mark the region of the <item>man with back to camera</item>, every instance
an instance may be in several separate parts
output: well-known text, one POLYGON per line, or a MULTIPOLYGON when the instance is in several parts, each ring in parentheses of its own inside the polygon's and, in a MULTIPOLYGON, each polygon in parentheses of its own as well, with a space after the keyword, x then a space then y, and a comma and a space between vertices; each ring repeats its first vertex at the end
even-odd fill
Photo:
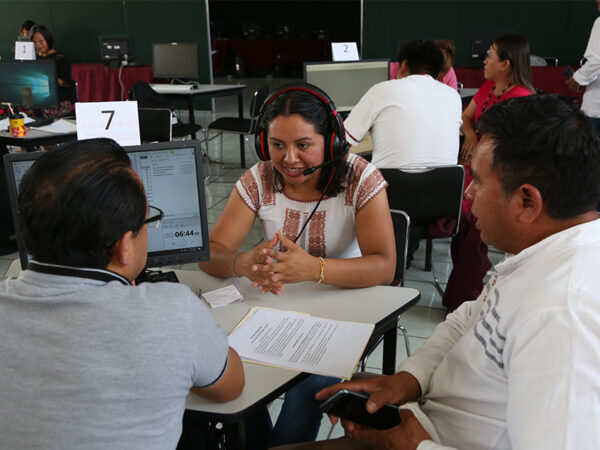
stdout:
POLYGON ((600 377, 600 280, 597 273, 600 262, 600 222, 595 207, 600 199, 600 140, 595 134, 591 120, 576 108, 554 94, 511 99, 493 106, 482 118, 479 125, 483 135, 476 149, 471 166, 474 179, 467 191, 484 241, 508 253, 506 258, 497 265, 485 289, 477 300, 464 303, 441 324, 419 350, 401 364, 397 374, 336 384, 318 393, 315 398, 322 401, 343 388, 370 394, 367 409, 372 412, 386 402, 404 406, 400 413, 403 424, 385 431, 367 429, 342 420, 348 437, 316 444, 309 448, 384 448, 425 450, 447 448, 474 449, 597 449, 600 445, 600 377))
POLYGON ((241 394, 244 384, 243 368, 239 356, 228 345, 226 335, 217 327, 204 304, 185 285, 170 283, 132 285, 132 281, 144 269, 147 257, 148 229, 162 219, 162 213, 147 205, 144 188, 125 151, 112 140, 94 139, 66 145, 42 155, 24 175, 19 190, 20 232, 33 260, 17 278, 0 279, 0 434, 3 448, 94 449, 120 448, 135 449, 175 449, 179 440, 186 397, 190 389, 200 395, 219 402, 232 400, 241 394))
MULTIPOLYGON (((574 92, 580 92, 582 85, 586 87, 583 97, 581 109, 589 116, 593 119, 596 130, 600 135, 600 30, 600 16, 594 22, 584 55, 585 63, 565 82, 570 90, 574 92)), ((597 10, 600 11, 600 0, 597 1, 597 10)))
POLYGON ((353 146, 361 141, 366 133, 371 130, 373 141, 372 163, 379 168, 406 168, 457 164, 459 145, 459 129, 461 125, 462 103, 457 91, 436 80, 445 60, 443 53, 432 40, 407 42, 400 50, 398 57, 399 66, 398 79, 378 83, 369 89, 354 108, 344 122, 347 139, 353 146))

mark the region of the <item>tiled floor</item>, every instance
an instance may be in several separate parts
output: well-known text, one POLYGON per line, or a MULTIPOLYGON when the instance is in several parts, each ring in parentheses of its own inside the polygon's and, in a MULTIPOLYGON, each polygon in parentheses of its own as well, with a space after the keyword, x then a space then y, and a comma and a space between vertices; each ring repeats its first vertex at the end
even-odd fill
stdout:
MULTIPOLYGON (((416 350, 434 330, 438 323, 444 319, 445 311, 441 304, 441 299, 433 285, 431 272, 424 272, 424 247, 416 252, 412 266, 406 273, 406 286, 418 289, 421 293, 421 299, 417 305, 401 316, 400 322, 408 331, 411 350, 416 350)), ((223 141, 222 162, 206 164, 205 169, 207 178, 206 194, 209 228, 213 225, 224 207, 235 182, 244 171, 240 169, 239 139, 237 135, 225 135, 223 141)), ((438 278, 444 285, 452 266, 449 254, 449 240, 436 240, 433 249, 433 261, 438 278)), ((197 112, 197 121, 205 126, 217 117, 237 115, 237 103, 235 97, 223 97, 215 99, 215 112, 197 112)), ((249 85, 244 97, 246 114, 248 114, 252 92, 266 82, 271 90, 284 83, 298 80, 268 79, 253 79, 235 80, 222 78, 214 83, 240 83, 249 85)), ((256 223, 240 250, 247 250, 262 241, 262 231, 256 223)), ((380 371, 382 354, 380 347, 367 360, 367 369, 373 371, 380 371)), ((258 161, 252 140, 246 142, 246 166, 249 167, 258 161)), ((10 264, 19 255, 15 254, 0 256, 0 274, 4 274, 10 264)), ((209 147, 209 155, 211 159, 219 158, 219 138, 212 140, 209 147)), ((406 356, 404 340, 400 333, 398 344, 397 362, 401 362, 406 356)), ((277 399, 270 407, 272 417, 276 419, 282 400, 277 399)), ((329 431, 328 421, 324 419, 318 439, 324 439, 329 431)), ((501 258, 500 254, 491 251, 490 258, 494 264, 501 258)), ((334 437, 343 434, 341 429, 338 425, 333 432, 334 437)), ((196 264, 188 264, 181 268, 197 270, 196 264)), ((183 122, 187 119, 185 112, 180 112, 183 122)))

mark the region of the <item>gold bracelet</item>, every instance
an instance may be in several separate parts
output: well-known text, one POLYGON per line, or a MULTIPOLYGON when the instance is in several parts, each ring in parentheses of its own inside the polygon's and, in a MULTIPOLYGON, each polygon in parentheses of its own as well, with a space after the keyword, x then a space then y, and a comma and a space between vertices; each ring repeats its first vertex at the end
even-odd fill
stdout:
POLYGON ((231 264, 231 269, 232 277, 239 277, 235 274, 234 269, 234 265, 236 258, 239 254, 240 253, 236 253, 233 258, 231 264))
POLYGON ((321 257, 319 257, 320 263, 320 277, 318 281, 317 280, 317 284, 321 284, 324 280, 324 265, 325 263, 323 258, 321 257))

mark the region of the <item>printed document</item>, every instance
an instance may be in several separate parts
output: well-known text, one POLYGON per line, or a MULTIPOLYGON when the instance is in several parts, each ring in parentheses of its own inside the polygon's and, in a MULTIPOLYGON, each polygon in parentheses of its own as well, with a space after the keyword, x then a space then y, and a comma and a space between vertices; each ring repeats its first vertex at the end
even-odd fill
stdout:
POLYGON ((242 359, 246 361, 346 379, 350 379, 374 328, 373 324, 340 321, 310 316, 306 314, 254 306, 229 335, 229 345, 237 351, 242 359))

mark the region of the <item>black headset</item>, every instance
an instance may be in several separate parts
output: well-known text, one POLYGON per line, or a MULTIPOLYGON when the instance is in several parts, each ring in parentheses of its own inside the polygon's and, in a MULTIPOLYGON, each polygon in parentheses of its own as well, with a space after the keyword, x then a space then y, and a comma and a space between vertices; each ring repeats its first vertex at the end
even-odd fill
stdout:
POLYGON ((349 147, 346 140, 343 122, 337 111, 333 102, 325 92, 313 85, 305 83, 282 86, 279 90, 270 95, 264 102, 259 111, 257 119, 257 126, 255 132, 255 149, 260 160, 265 161, 270 160, 270 156, 268 146, 268 125, 263 124, 263 116, 267 108, 276 98, 285 93, 292 91, 301 91, 306 92, 318 98, 325 105, 331 120, 332 130, 325 138, 325 161, 342 158, 345 155, 349 147))

